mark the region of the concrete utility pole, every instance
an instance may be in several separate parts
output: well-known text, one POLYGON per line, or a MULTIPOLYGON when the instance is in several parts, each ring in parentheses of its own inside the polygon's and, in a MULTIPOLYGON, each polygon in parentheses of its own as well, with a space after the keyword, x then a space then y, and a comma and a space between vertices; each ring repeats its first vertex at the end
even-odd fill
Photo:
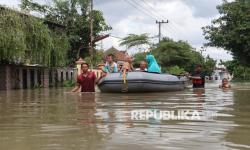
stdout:
POLYGON ((90 11, 89 15, 90 21, 90 36, 89 51, 90 57, 91 67, 91 71, 93 68, 93 39, 94 41, 93 34, 93 13, 92 15, 93 9, 93 0, 91 0, 90 3, 90 11))
POLYGON ((157 21, 156 19, 156 24, 159 24, 159 44, 161 40, 161 24, 168 23, 169 23, 168 19, 167 21, 161 20, 163 21, 157 21))

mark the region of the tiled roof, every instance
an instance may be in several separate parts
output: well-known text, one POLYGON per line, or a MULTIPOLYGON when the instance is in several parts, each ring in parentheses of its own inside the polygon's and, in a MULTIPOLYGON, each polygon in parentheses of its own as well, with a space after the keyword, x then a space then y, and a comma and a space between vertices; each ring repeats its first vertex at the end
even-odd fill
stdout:
POLYGON ((115 56, 115 60, 118 61, 125 61, 125 56, 126 58, 127 52, 126 51, 122 51, 115 48, 116 47, 111 47, 111 48, 105 51, 105 55, 113 54, 115 56))

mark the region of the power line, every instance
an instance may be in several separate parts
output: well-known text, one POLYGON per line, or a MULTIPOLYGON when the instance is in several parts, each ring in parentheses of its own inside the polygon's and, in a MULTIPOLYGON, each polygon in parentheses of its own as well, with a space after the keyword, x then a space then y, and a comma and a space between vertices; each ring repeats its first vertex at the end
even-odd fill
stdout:
MULTIPOLYGON (((167 19, 159 13, 158 14, 158 10, 157 12, 154 7, 146 1, 144 0, 140 1, 144 4, 146 5, 140 5, 142 4, 138 2, 134 0, 133 0, 136 4, 141 6, 142 7, 147 11, 151 12, 154 16, 160 20, 169 20, 167 19), (147 6, 151 8, 148 9, 143 6, 147 6)), ((172 30, 174 29, 169 26, 166 27, 168 27, 172 30)))
MULTIPOLYGON (((155 14, 157 13, 153 13, 151 12, 153 11, 149 10, 136 1, 134 0, 128 1, 130 0, 124 0, 124 1, 139 11, 145 14, 151 18, 155 20, 161 20, 158 15, 155 14)), ((166 26, 162 27, 164 28, 169 32, 174 35, 175 33, 171 31, 174 29, 170 28, 172 29, 168 29, 170 27, 168 25, 168 28, 166 26)), ((165 20, 167 20, 166 18, 165 20)))
MULTIPOLYGON (((159 16, 164 19, 167 20, 169 19, 167 19, 159 13, 158 14, 158 10, 157 12, 154 7, 149 3, 145 0, 141 0, 141 2, 142 2, 149 7, 150 7, 150 10, 154 11, 155 14, 159 17, 159 16)), ((170 28, 170 29, 175 32, 179 32, 177 31, 181 28, 177 26, 176 26, 174 22, 175 21, 170 20, 172 21, 169 21, 170 24, 166 27, 170 28)))
MULTIPOLYGON (((176 23, 172 22, 171 21, 172 26, 176 28, 178 30, 183 30, 183 29, 179 27, 176 23)), ((183 33, 186 35, 186 33, 184 31, 183 33)))
MULTIPOLYGON (((151 6, 149 6, 151 5, 147 3, 147 5, 144 0, 144 4, 145 4, 150 7, 152 8, 148 9, 144 7, 146 5, 141 5, 141 3, 140 3, 135 0, 131 0, 133 3, 134 1, 134 4, 138 6, 142 9, 147 12, 148 12, 152 13, 150 14, 153 15, 154 19, 159 20, 163 20, 161 19, 167 20, 169 20, 164 17, 158 14, 156 10, 151 6)), ((169 32, 171 32, 171 34, 173 34, 175 33, 171 31, 174 30, 174 29, 169 26, 165 27, 167 26, 163 27, 169 32), (169 28, 171 29, 168 29, 169 28)))
POLYGON ((148 9, 144 7, 146 5, 140 5, 143 3, 139 3, 139 2, 135 0, 130 0, 140 7, 146 11, 151 13, 154 17, 161 20, 162 19, 164 19, 160 17, 157 15, 158 14, 152 11, 150 10, 152 9, 148 9))
POLYGON ((166 18, 157 12, 153 6, 146 1, 144 0, 142 0, 143 3, 149 7, 150 7, 150 10, 153 10, 156 15, 157 16, 161 18, 162 19, 168 20, 166 18))
POLYGON ((156 18, 146 11, 140 8, 141 7, 137 7, 137 5, 136 5, 132 2, 128 0, 123 0, 133 7, 139 11, 145 14, 151 18, 155 20, 156 20, 156 18))

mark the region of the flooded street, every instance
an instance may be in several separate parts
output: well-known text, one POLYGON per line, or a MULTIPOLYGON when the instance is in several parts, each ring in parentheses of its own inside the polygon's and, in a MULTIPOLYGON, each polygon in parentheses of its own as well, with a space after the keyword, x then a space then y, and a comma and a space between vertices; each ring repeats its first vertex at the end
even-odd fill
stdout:
POLYGON ((92 150, 130 150, 135 149, 139 150, 174 149, 215 149, 213 150, 234 149, 245 150, 250 148, 250 83, 236 83, 232 84, 233 89, 225 90, 218 89, 218 83, 208 83, 205 90, 194 90, 189 88, 184 91, 164 93, 126 94, 106 94, 98 92, 94 94, 76 94, 68 93, 69 89, 47 89, 0 91, 0 150, 58 150, 81 149, 92 150), (196 110, 203 115, 201 120, 188 120, 174 119, 166 120, 149 118, 144 120, 134 120, 131 116, 131 112, 137 110, 146 110, 173 111, 177 112, 182 109, 196 110))

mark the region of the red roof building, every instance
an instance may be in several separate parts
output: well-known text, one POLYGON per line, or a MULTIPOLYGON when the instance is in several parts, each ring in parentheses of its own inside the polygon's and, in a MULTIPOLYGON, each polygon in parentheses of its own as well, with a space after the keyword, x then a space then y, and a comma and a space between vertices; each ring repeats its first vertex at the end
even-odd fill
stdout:
POLYGON ((128 55, 126 51, 123 51, 119 50, 112 46, 112 47, 108 49, 105 51, 105 55, 113 54, 115 58, 114 58, 116 62, 117 60, 118 64, 119 62, 123 63, 125 61, 125 57, 128 55))

